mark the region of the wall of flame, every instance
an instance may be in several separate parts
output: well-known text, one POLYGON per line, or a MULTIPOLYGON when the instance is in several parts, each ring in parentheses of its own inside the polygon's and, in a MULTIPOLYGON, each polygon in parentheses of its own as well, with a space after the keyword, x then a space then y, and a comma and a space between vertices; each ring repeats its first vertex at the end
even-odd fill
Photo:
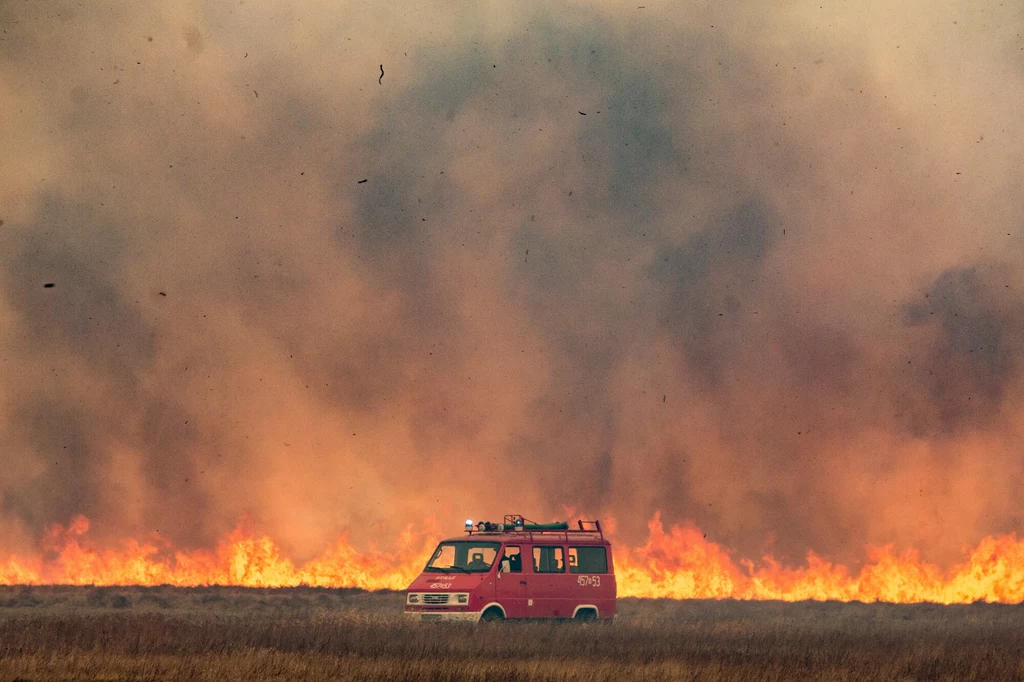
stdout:
MULTIPOLYGON (((649 538, 641 547, 614 546, 614 562, 620 596, 681 599, 836 600, 840 601, 966 603, 977 601, 1018 603, 1024 599, 1024 542, 1011 536, 985 538, 961 563, 945 570, 921 560, 915 551, 898 552, 892 546, 871 548, 859 570, 833 564, 810 552, 804 566, 787 568, 768 555, 757 562, 735 560, 729 550, 709 540, 696 526, 665 528, 657 515, 649 522, 649 538)), ((202 585, 355 587, 370 590, 402 590, 416 577, 436 543, 435 539, 407 527, 397 544, 384 550, 356 551, 344 535, 315 558, 298 565, 284 556, 271 538, 237 529, 213 550, 179 551, 156 542, 127 541, 115 549, 91 549, 88 540, 89 520, 79 516, 67 526, 52 526, 38 555, 0 557, 0 584, 149 585, 198 586, 202 585)))

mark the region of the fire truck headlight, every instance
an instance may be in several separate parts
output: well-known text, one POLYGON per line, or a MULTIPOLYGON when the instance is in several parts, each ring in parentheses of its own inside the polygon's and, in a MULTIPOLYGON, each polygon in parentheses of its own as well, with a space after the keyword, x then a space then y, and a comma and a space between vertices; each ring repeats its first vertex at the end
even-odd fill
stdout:
POLYGON ((418 604, 420 601, 420 597, 418 594, 410 593, 407 598, 407 604, 418 604))
POLYGON ((469 599, 469 594, 456 594, 456 600, 458 604, 464 604, 468 603, 469 599))

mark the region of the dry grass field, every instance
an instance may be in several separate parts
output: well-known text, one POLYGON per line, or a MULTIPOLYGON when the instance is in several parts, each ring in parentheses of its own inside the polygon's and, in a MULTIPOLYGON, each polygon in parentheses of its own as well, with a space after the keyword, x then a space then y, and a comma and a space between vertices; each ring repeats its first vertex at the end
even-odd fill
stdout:
POLYGON ((615 624, 511 623, 480 626, 407 623, 401 620, 402 594, 327 589, 0 587, 0 680, 483 680, 556 680, 590 682, 601 680, 1024 680, 1024 607, 978 604, 963 606, 710 601, 622 600, 615 624))

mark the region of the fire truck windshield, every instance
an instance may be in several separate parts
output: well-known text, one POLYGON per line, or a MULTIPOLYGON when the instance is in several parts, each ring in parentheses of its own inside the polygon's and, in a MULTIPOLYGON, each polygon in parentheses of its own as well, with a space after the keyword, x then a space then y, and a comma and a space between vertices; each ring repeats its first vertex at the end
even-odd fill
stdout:
POLYGON ((470 573, 487 572, 491 567, 498 553, 501 544, 497 542, 457 541, 453 542, 444 542, 439 545, 425 567, 425 571, 432 572, 449 572, 453 570, 470 573))

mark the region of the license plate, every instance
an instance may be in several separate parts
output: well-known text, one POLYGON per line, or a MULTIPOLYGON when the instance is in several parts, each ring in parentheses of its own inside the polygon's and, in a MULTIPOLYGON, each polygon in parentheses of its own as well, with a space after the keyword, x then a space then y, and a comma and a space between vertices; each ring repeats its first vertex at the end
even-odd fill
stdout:
POLYGON ((439 621, 443 618, 441 614, 424 614, 420 617, 422 621, 439 621))

